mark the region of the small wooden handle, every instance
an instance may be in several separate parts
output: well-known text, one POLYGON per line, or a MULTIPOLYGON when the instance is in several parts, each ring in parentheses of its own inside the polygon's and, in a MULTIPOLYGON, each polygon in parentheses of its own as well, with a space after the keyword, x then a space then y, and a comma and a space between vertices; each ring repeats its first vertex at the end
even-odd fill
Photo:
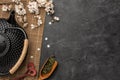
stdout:
POLYGON ((17 62, 12 68, 11 70, 10 68, 10 72, 9 70, 10 74, 14 74, 14 73, 19 67, 22 63, 26 55, 28 47, 28 39, 25 39, 24 41, 24 45, 21 56, 20 57, 17 62))

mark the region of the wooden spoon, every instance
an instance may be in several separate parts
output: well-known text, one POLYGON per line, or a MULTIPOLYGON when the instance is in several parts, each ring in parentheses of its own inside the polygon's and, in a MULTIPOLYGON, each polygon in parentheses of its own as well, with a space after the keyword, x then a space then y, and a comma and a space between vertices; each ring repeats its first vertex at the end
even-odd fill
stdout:
POLYGON ((52 74, 56 68, 58 64, 58 63, 55 59, 55 61, 52 66, 50 71, 48 73, 44 74, 42 72, 45 67, 46 63, 48 62, 50 58, 48 58, 43 65, 40 71, 40 76, 38 80, 43 80, 49 78, 52 74))

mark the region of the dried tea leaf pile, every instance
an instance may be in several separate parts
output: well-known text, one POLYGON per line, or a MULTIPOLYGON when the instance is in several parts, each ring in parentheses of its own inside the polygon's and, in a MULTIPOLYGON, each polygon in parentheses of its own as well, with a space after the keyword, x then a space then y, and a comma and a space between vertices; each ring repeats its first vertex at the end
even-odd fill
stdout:
POLYGON ((55 63, 55 57, 50 57, 44 66, 44 67, 41 73, 44 74, 46 74, 50 72, 52 68, 54 63, 55 63))

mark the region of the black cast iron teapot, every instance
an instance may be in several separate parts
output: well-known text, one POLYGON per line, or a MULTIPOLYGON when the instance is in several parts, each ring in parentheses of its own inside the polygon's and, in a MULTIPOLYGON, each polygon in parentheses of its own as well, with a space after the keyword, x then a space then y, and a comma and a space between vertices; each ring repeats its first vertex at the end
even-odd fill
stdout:
POLYGON ((15 19, 15 11, 12 11, 10 15, 10 18, 8 20, 4 19, 0 19, 0 75, 2 75, 13 74, 19 67, 22 63, 26 55, 28 46, 28 40, 26 32, 18 25, 15 19))

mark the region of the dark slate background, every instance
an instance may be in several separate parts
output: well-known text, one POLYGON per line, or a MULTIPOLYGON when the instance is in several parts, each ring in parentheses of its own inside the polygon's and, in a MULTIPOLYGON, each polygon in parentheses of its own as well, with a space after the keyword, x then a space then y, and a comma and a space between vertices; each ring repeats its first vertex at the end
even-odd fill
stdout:
POLYGON ((55 23, 52 25, 48 25, 49 20, 50 22, 50 17, 47 16, 46 19, 45 27, 43 41, 42 50, 41 61, 41 65, 42 65, 46 58, 50 56, 51 55, 55 55, 59 63, 59 65, 57 69, 52 76, 48 79, 46 80, 120 80, 120 0, 54 0, 55 4, 55 7, 56 15, 59 16, 61 21, 59 23, 55 23), (47 48, 47 44, 49 44, 52 46, 49 48, 47 48), (48 37, 48 41, 44 40, 45 37, 48 37))

